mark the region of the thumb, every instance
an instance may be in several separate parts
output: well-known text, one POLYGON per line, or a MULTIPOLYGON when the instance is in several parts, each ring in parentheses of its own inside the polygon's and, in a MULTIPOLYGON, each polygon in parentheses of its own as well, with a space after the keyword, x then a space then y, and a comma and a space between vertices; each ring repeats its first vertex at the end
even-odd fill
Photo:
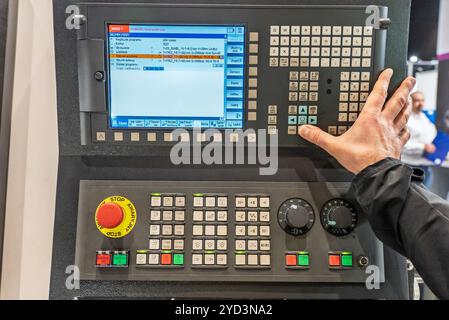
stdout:
POLYGON ((319 128, 314 126, 306 125, 304 125, 300 127, 299 133, 302 138, 308 141, 329 152, 330 149, 335 141, 335 137, 325 132, 319 128))

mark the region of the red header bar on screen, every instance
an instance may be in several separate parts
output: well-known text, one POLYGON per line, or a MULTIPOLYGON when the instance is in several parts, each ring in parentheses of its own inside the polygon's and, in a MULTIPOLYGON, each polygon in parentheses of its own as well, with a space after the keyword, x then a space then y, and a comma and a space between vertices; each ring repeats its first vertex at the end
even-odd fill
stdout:
POLYGON ((109 32, 118 33, 128 33, 130 32, 130 28, 129 25, 109 25, 109 32))

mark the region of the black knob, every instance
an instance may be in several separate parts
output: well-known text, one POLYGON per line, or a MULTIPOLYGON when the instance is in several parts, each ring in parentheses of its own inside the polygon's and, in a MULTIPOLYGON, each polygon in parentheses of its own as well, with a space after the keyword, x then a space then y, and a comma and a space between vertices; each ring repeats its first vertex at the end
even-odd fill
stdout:
POLYGON ((339 237, 348 235, 355 229, 358 219, 356 211, 354 207, 351 203, 346 200, 342 199, 335 199, 326 203, 323 207, 321 214, 321 221, 323 226, 327 232, 335 236, 339 237))
POLYGON ((284 202, 281 206, 278 213, 278 221, 282 229, 287 233, 296 236, 303 235, 307 233, 312 227, 314 223, 315 218, 313 209, 309 203, 302 199, 291 199, 284 202))

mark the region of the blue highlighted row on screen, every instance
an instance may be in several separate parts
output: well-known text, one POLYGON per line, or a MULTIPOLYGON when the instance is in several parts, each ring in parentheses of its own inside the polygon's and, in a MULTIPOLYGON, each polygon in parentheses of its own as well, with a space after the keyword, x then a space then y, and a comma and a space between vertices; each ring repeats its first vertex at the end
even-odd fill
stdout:
MULTIPOLYGON (((181 127, 190 128, 198 127, 209 128, 240 128, 243 126, 242 115, 240 113, 239 119, 226 121, 222 120, 155 120, 144 120, 138 119, 118 120, 114 119, 112 124, 114 128, 183 128, 181 127)), ((237 112, 234 116, 238 117, 237 112)))

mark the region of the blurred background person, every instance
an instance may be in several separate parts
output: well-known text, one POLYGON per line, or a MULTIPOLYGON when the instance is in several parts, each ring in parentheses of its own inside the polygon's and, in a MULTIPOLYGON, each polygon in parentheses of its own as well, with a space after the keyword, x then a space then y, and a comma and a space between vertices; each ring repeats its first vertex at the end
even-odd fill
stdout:
POLYGON ((402 161, 411 166, 422 169, 425 173, 425 178, 424 185, 429 189, 431 188, 433 175, 432 170, 433 163, 431 161, 424 157, 425 153, 432 154, 436 152, 436 148, 433 142, 437 135, 437 131, 436 127, 423 112, 425 105, 425 98, 422 92, 416 91, 411 96, 413 109, 407 126, 411 135, 409 142, 405 146, 402 155, 402 161))

